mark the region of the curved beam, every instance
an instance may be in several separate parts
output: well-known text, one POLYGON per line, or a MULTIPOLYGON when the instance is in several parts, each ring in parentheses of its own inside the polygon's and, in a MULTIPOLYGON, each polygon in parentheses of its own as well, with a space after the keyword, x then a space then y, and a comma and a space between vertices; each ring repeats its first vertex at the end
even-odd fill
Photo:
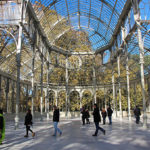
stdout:
MULTIPOLYGON (((70 30, 70 28, 66 30, 62 33, 57 36, 51 43, 52 44, 54 44, 54 42, 66 33, 70 30)), ((99 35, 104 41, 108 43, 107 39, 101 34, 99 32, 95 31, 95 34, 99 35)), ((82 26, 81 27, 82 29, 82 26)))
POLYGON ((56 36, 52 42, 51 43, 51 44, 55 44, 53 43, 63 35, 69 31, 70 29, 71 28, 67 29, 60 34, 56 36))
POLYGON ((96 31, 94 32, 99 35, 101 37, 103 37, 101 38, 105 40, 104 41, 108 43, 108 41, 103 35, 96 31))
MULTIPOLYGON (((111 26, 109 26, 99 18, 93 15, 91 15, 91 18, 95 19, 99 21, 103 24, 105 24, 103 25, 107 27, 105 28, 109 28, 113 33, 113 30, 109 27, 111 26)), ((52 45, 55 41, 56 40, 60 38, 60 37, 70 30, 71 29, 68 29, 66 30, 62 33, 57 36, 51 43, 52 45)), ((101 37, 107 42, 109 41, 103 36, 103 35, 96 31, 94 32, 97 34, 101 37)), ((89 14, 84 12, 82 13, 87 15, 84 16, 89 17, 89 14)), ((70 15, 70 16, 74 14, 75 13, 71 14, 70 15)), ((80 11, 80 13, 81 13, 81 12, 80 11)), ((80 24, 80 26, 81 26, 81 25, 80 24)))
POLYGON ((17 49, 17 42, 15 36, 10 32, 6 29, 0 28, 1 31, 5 31, 11 35, 15 42, 16 46, 17 49))
POLYGON ((119 16, 118 22, 116 26, 115 25, 115 29, 112 36, 110 41, 108 45, 97 49, 95 53, 97 54, 105 50, 110 48, 113 44, 116 39, 115 38, 120 29, 120 27, 122 24, 122 20, 124 20, 125 16, 127 16, 128 13, 132 6, 131 4, 131 0, 126 0, 126 2, 120 15, 119 16))
MULTIPOLYGON (((100 23, 105 24, 103 25, 107 27, 105 28, 109 28, 113 33, 113 29, 106 23, 99 18, 91 14, 90 17, 96 20, 102 22, 100 23)), ((89 13, 83 12, 79 12, 82 14, 84 14, 84 16, 89 17, 89 13)))
MULTIPOLYGON (((105 0, 98 0, 108 6, 113 12, 114 7, 105 0)), ((115 10, 114 11, 119 17, 120 14, 115 10)))
MULTIPOLYGON (((104 4, 110 9, 111 9, 112 13, 116 13, 119 17, 120 14, 116 11, 115 7, 114 7, 105 0, 99 0, 100 2, 104 4)), ((108 25, 99 18, 93 15, 92 15, 95 19, 96 17, 96 20, 100 21, 103 25, 104 23, 106 27, 107 25, 107 28, 111 29, 111 31, 113 31, 110 27, 109 25, 108 25)), ((78 3, 78 16, 79 20, 78 18, 79 24, 79 29, 80 27, 80 19, 81 11, 79 7, 79 0, 78 3)), ((54 5, 58 3, 57 2, 61 1, 59 0, 54 0, 53 2, 49 4, 48 8, 49 8, 54 5)), ((82 12, 83 13, 88 15, 88 18, 90 16, 91 18, 91 14, 90 13, 82 12)), ((68 8, 67 6, 67 11, 69 14, 68 8)), ((69 17, 70 19, 69 15, 68 18, 68 19, 70 23, 69 17)), ((75 11, 73 14, 76 13, 75 11)), ((117 4, 117 1, 116 2, 117 4)))
POLYGON ((57 24, 61 23, 66 21, 66 19, 62 17, 62 18, 58 20, 52 25, 50 30, 53 30, 57 24))
MULTIPOLYGON (((100 1, 102 3, 104 3, 107 7, 113 11, 113 6, 110 4, 105 0, 97 0, 100 1)), ((53 6, 54 4, 58 4, 56 3, 60 1, 61 0, 55 0, 49 4, 49 7, 48 5, 46 10, 53 6)), ((115 12, 118 16, 120 14, 115 10, 115 12)))
MULTIPOLYGON (((107 2, 106 2, 106 0, 98 0, 103 3, 111 9, 112 12, 115 12, 119 16, 120 14, 114 9, 114 7, 107 2)), ((49 5, 50 7, 47 8, 50 8, 52 6, 58 3, 57 2, 59 2, 60 0, 56 0, 51 3, 51 4, 49 5)), ((99 18, 98 18, 95 16, 94 17, 97 18, 97 20, 99 20, 102 23, 104 24, 105 23, 108 28, 110 26, 108 25, 99 18)), ((79 7, 79 1, 78 1, 78 15, 79 15, 79 18, 80 18, 80 13, 81 13, 81 11, 79 7)), ((88 15, 88 18, 91 14, 90 13, 86 13, 88 15)), ((67 7, 67 11, 69 14, 68 7, 67 7)), ((80 26, 80 21, 79 21, 79 26, 80 26)), ((71 18, 68 16, 68 19, 71 18)), ((77 12, 74 12, 73 14, 77 12)), ((84 12, 85 13, 85 12, 84 12)), ((93 16, 93 15, 92 15, 93 16)), ((79 19, 80 20, 80 19, 79 19)))
POLYGON ((114 7, 112 11, 112 12, 108 25, 107 30, 105 34, 105 37, 107 35, 111 21, 112 21, 113 13, 114 15, 115 8, 117 4, 117 1, 119 0, 116 0, 114 7))

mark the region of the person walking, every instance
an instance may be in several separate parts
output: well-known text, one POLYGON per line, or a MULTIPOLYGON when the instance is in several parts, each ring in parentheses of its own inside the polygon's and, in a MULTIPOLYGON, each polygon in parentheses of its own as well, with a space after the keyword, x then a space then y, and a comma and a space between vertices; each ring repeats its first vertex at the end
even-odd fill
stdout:
POLYGON ((1 145, 5 137, 5 120, 3 115, 3 111, 4 110, 0 109, 0 145, 1 145))
POLYGON ((103 118, 103 125, 105 125, 106 121, 106 119, 107 113, 105 109, 103 108, 101 113, 103 118))
POLYGON ((53 136, 56 136, 57 134, 57 130, 61 136, 62 135, 62 131, 56 126, 58 126, 59 118, 60 114, 59 116, 59 108, 58 110, 57 106, 54 106, 53 118, 54 128, 55 130, 53 136))
POLYGON ((107 109, 107 113, 109 120, 109 125, 112 125, 112 116, 113 110, 112 110, 110 105, 107 109))
POLYGON ((99 126, 99 122, 101 122, 100 114, 99 109, 97 106, 97 104, 94 104, 94 109, 93 113, 94 121, 96 129, 95 134, 93 134, 93 136, 97 136, 98 132, 98 130, 101 130, 105 136, 105 130, 99 126))
POLYGON ((85 112, 86 114, 86 124, 90 124, 89 117, 90 119, 90 115, 88 110, 87 108, 85 112))
POLYGON ((141 112, 139 107, 137 105, 134 111, 134 113, 136 120, 136 124, 139 124, 141 112))
POLYGON ((36 136, 35 135, 35 131, 34 133, 30 128, 30 125, 31 127, 33 123, 32 120, 32 116, 31 111, 29 108, 25 117, 25 121, 24 125, 26 126, 26 135, 23 137, 28 137, 28 132, 30 131, 32 133, 32 137, 36 136))
POLYGON ((84 126, 85 125, 86 113, 85 108, 83 106, 81 112, 82 116, 82 120, 84 126))

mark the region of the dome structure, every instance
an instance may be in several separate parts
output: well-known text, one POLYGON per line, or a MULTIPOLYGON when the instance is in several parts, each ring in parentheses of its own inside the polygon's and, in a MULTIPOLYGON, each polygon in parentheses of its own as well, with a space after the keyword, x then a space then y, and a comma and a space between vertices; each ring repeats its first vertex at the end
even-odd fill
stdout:
POLYGON ((66 116, 71 111, 79 111, 83 104, 92 110, 92 103, 97 103, 101 108, 107 105, 111 105, 116 113, 118 109, 120 117, 122 117, 122 110, 128 110, 128 118, 131 119, 131 111, 138 103, 144 111, 144 126, 146 126, 146 108, 149 106, 150 80, 150 0, 1 0, 0 3, 0 101, 2 98, 2 103, 0 103, 0 107, 4 107, 6 112, 16 112, 15 122, 17 127, 18 123, 19 109, 24 112, 28 107, 32 107, 32 113, 40 110, 42 117, 44 108, 48 116, 53 104, 58 105, 62 111, 65 111, 66 116))
MULTIPOLYGON (((59 46, 59 40, 61 40, 65 41, 66 37, 69 33, 70 32, 76 32, 77 35, 80 36, 80 33, 83 32, 86 34, 86 38, 89 40, 83 44, 88 46, 84 46, 85 50, 83 51, 87 51, 90 44, 90 49, 95 52, 96 51, 101 49, 105 47, 109 47, 113 41, 113 39, 118 31, 118 27, 120 24, 121 19, 123 19, 122 15, 126 9, 129 9, 131 5, 129 0, 73 0, 57 0, 53 1, 49 0, 31 0, 31 2, 38 17, 41 21, 44 27, 49 26, 45 29, 47 36, 48 36, 51 43, 53 45, 59 46), (44 22, 43 18, 44 16, 45 20, 44 22)), ((71 42, 75 39, 75 35, 72 37, 67 37, 70 41, 66 42, 66 45, 70 42, 71 42)), ((76 50, 76 48, 71 48, 73 49, 65 49, 72 51, 76 50)), ((63 49, 65 46, 62 46, 63 49)))

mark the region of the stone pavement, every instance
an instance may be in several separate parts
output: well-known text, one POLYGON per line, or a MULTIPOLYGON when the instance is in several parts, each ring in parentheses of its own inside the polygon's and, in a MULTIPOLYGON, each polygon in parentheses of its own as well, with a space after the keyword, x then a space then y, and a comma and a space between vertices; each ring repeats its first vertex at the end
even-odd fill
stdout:
POLYGON ((150 128, 146 129, 147 130, 143 129, 142 124, 136 125, 133 120, 130 124, 127 119, 120 121, 117 119, 113 120, 113 125, 107 125, 109 124, 104 125, 100 124, 106 131, 106 135, 104 135, 99 131, 98 137, 93 137, 92 135, 95 131, 95 127, 92 121, 90 125, 82 126, 80 119, 75 119, 61 120, 59 127, 63 132, 62 136, 52 137, 54 130, 52 120, 40 122, 41 121, 35 121, 34 125, 32 129, 36 132, 36 136, 32 139, 30 132, 28 138, 24 138, 25 132, 25 127, 22 121, 20 124, 19 129, 14 130, 14 126, 13 122, 7 122, 6 131, 6 138, 2 145, 0 145, 0 149, 7 150, 150 150, 150 128))

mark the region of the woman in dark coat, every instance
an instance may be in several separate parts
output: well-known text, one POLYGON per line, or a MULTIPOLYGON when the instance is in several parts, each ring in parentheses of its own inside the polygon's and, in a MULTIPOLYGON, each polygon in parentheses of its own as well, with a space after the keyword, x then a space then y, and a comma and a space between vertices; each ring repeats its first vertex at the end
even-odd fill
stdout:
POLYGON ((29 130, 32 134, 32 137, 36 136, 35 135, 35 134, 30 128, 31 125, 32 127, 32 116, 31 111, 29 108, 28 111, 25 117, 25 121, 24 125, 26 125, 26 135, 23 137, 28 137, 28 132, 29 130))
POLYGON ((99 122, 101 122, 101 119, 99 109, 97 106, 97 104, 94 104, 94 109, 93 113, 94 121, 96 129, 95 134, 93 134, 93 136, 97 136, 98 132, 98 130, 101 130, 105 136, 105 130, 99 126, 99 122))
POLYGON ((58 126, 59 118, 59 109, 55 106, 54 106, 53 119, 55 131, 53 136, 56 136, 57 134, 57 130, 60 134, 61 135, 62 135, 62 131, 56 126, 58 126))

